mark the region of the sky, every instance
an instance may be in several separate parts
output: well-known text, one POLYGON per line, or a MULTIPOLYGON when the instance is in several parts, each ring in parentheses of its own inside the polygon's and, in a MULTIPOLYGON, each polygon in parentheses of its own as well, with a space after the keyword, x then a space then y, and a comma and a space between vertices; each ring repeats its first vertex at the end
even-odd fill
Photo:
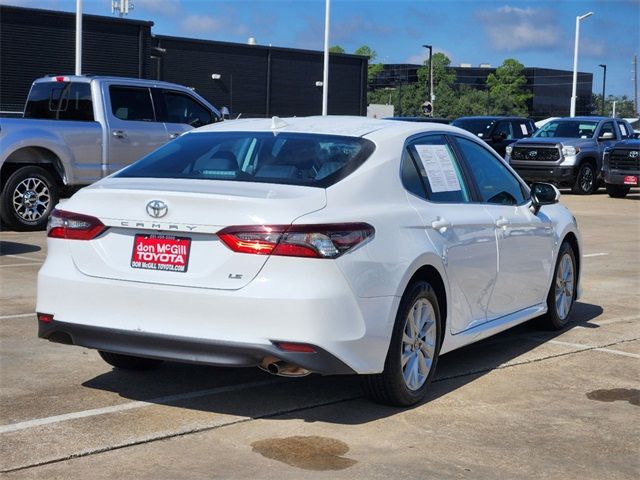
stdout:
MULTIPOLYGON (((581 22, 580 33, 579 71, 593 73, 593 90, 601 93, 603 75, 599 64, 607 65, 606 94, 633 96, 633 56, 640 53, 640 0, 514 0, 496 1, 474 0, 390 0, 382 1, 360 0, 331 0, 330 45, 341 45, 349 54, 362 45, 369 45, 377 54, 376 62, 391 63, 421 63, 429 56, 422 44, 432 44, 435 52, 444 52, 451 60, 451 64, 469 63, 475 66, 485 62, 497 67, 507 58, 515 58, 526 66, 572 70, 576 16, 592 11, 594 15, 581 22)), ((295 48, 322 50, 324 40, 325 0, 131 0, 135 7, 126 18, 154 21, 153 33, 157 34, 245 43, 249 37, 254 37, 258 44, 295 48)), ((75 11, 75 0, 0 0, 0 4, 6 4, 65 11, 75 11)), ((84 13, 111 16, 111 0, 83 0, 84 13)), ((558 78, 558 82, 571 82, 571 76, 558 78)))

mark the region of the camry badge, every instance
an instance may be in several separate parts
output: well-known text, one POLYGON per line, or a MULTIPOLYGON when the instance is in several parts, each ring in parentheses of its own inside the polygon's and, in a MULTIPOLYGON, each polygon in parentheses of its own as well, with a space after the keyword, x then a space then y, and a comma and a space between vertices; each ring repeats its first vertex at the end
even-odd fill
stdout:
POLYGON ((628 156, 632 158, 637 158, 640 154, 640 152, 636 150, 634 150, 629 152, 628 156))
POLYGON ((146 211, 151 217, 158 218, 164 217, 167 214, 168 208, 165 202, 158 200, 153 200, 148 202, 146 206, 146 211))

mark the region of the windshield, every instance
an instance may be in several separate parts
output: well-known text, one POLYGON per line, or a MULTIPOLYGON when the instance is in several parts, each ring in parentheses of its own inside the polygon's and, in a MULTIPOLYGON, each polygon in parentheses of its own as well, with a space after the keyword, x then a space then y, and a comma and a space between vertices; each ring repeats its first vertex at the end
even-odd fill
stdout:
POLYGON ((117 177, 168 178, 257 182, 324 187, 332 185, 358 168, 371 154, 375 147, 371 141, 360 138, 313 134, 257 132, 212 132, 186 134, 160 148, 118 173, 117 177))
POLYGON ((492 119, 458 119, 451 123, 452 125, 466 130, 470 132, 479 137, 486 138, 496 121, 492 119))
POLYGON ((564 120, 559 120, 557 121, 550 121, 538 130, 533 136, 534 137, 550 138, 553 137, 576 138, 592 138, 595 132, 598 122, 592 121, 564 120))

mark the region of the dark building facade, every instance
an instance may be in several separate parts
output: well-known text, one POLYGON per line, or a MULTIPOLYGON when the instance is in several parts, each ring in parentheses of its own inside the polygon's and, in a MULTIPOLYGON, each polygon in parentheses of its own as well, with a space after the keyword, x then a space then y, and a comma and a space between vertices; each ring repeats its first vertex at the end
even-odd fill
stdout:
MULTIPOLYGON (((570 102, 572 90, 572 71, 532 67, 525 67, 523 73, 527 81, 526 87, 533 96, 528 103, 529 115, 536 120, 557 116, 568 116, 570 112, 570 102)), ((392 87, 402 84, 414 83, 418 81, 417 71, 422 65, 410 64, 388 64, 372 81, 369 85, 370 89, 392 87)), ((496 68, 488 67, 450 67, 456 74, 455 85, 463 85, 481 90, 487 90, 486 82, 489 75, 496 72, 496 68)), ((577 92, 576 115, 589 115, 591 111, 593 74, 579 71, 577 79, 577 92)))
MULTIPOLYGON (((310 115, 321 113, 322 88, 315 84, 322 80, 323 52, 152 35, 153 23, 100 16, 83 15, 83 73, 166 80, 192 87, 215 106, 225 106, 234 113, 248 117, 310 115)), ((22 111, 32 81, 47 74, 71 74, 75 67, 75 14, 0 5, 0 111, 22 111)), ((366 115, 367 57, 347 54, 330 54, 329 99, 328 110, 330 114, 366 115)))

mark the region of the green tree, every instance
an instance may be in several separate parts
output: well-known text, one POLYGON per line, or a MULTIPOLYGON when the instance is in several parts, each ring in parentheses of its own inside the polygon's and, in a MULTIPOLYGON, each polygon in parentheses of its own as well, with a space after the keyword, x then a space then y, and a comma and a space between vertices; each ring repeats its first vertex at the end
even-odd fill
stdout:
POLYGON ((372 62, 377 58, 377 54, 375 50, 371 49, 370 47, 366 45, 362 45, 354 51, 355 56, 356 55, 360 55, 365 56, 369 58, 370 62, 372 62))
MULTIPOLYGON (((633 118, 637 116, 634 112, 633 104, 633 100, 624 95, 620 96, 608 95, 605 100, 605 116, 613 116, 613 102, 616 101, 616 117, 625 118, 633 118)), ((591 113, 594 115, 601 115, 602 98, 602 94, 592 94, 592 108, 591 113)))
POLYGON ((339 45, 334 45, 330 47, 329 50, 332 53, 345 53, 345 49, 339 45))
POLYGON ((490 74, 487 79, 487 85, 489 89, 489 102, 491 114, 514 115, 526 116, 528 113, 527 102, 533 95, 526 90, 526 79, 523 73, 524 66, 515 59, 506 59, 501 66, 497 68, 495 74, 490 74))

